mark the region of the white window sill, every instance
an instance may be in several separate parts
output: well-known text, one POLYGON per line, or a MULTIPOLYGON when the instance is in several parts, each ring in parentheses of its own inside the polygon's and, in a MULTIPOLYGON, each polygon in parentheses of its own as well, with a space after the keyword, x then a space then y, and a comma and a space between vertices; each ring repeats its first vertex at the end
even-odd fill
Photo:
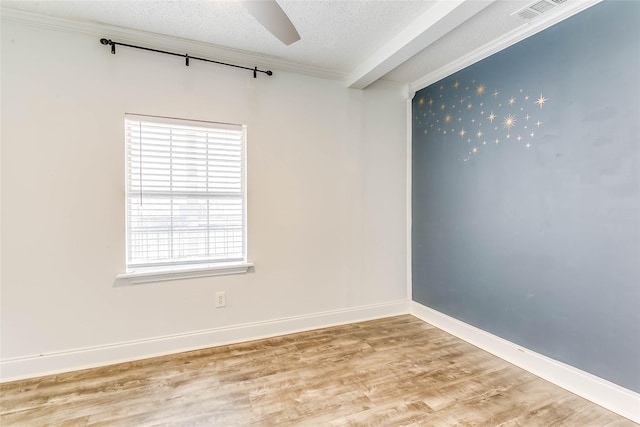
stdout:
POLYGON ((195 265, 187 267, 182 266, 178 267, 143 268, 126 273, 120 274, 116 276, 116 280, 122 284, 136 284, 176 280, 192 278, 224 275, 241 274, 247 273, 249 269, 253 267, 253 263, 235 263, 231 264, 203 265, 195 265))

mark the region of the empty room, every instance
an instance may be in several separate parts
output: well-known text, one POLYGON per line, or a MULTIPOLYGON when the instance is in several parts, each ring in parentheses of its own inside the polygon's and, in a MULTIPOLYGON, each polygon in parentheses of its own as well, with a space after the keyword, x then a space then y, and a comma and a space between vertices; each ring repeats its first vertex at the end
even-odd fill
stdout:
POLYGON ((135 0, 91 0, 45 1, 1 0, 0 72, 0 424, 4 426, 282 426, 640 426, 640 2, 632 0, 135 0))

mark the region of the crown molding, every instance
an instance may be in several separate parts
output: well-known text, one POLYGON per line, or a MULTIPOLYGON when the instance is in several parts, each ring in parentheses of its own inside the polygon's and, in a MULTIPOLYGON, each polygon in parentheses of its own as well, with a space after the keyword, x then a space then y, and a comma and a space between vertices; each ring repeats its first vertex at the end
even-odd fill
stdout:
POLYGON ((93 35, 97 37, 96 42, 102 37, 129 44, 140 44, 146 47, 163 50, 174 50, 180 52, 187 52, 192 56, 210 57, 221 62, 234 62, 244 66, 266 68, 276 71, 289 72, 334 80, 345 81, 347 77, 346 73, 324 68, 316 67, 284 60, 274 57, 197 41, 100 23, 74 20, 31 13, 0 7, 0 18, 4 21, 12 21, 47 29, 93 35))
POLYGON ((527 23, 458 59, 416 80, 410 84, 411 89, 416 92, 448 76, 488 57, 548 28, 602 1, 603 0, 573 0, 566 3, 557 9, 546 15, 541 16, 527 23))

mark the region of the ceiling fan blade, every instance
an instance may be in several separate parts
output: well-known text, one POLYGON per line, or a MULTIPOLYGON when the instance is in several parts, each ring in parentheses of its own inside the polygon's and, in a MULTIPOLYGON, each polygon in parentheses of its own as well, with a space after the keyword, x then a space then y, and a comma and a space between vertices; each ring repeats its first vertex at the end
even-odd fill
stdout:
POLYGON ((285 13, 275 0, 242 0, 241 3, 258 22, 276 37, 285 44, 289 45, 297 41, 301 38, 294 26, 285 13))

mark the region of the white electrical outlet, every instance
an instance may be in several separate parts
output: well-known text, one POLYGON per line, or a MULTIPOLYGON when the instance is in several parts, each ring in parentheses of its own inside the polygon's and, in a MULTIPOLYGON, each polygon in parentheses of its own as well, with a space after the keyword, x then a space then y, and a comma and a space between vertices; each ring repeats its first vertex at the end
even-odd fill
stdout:
POLYGON ((226 305, 226 292, 222 291, 220 292, 216 292, 215 297, 216 298, 215 303, 215 307, 218 308, 225 307, 226 305))

